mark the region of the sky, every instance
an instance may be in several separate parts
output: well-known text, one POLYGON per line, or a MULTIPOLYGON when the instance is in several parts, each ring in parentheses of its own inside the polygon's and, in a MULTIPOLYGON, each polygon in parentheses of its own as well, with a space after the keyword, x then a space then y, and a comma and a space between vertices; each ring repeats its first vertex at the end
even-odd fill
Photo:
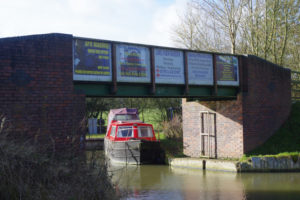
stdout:
POLYGON ((0 0, 0 38, 6 37, 36 34, 51 33, 66 33, 75 36, 100 39, 120 41, 174 47, 172 40, 172 27, 178 23, 179 17, 183 11, 186 4, 187 0, 0 0))

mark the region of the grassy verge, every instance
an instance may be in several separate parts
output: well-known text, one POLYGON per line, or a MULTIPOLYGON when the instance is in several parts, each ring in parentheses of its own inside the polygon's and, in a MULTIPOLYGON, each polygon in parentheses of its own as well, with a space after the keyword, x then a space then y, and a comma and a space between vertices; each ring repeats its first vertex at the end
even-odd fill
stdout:
MULTIPOLYGON (((160 132, 162 131, 161 126, 161 111, 157 109, 149 109, 144 111, 144 122, 147 123, 152 124, 155 131, 156 132, 160 132)), ((143 120, 142 117, 141 113, 140 115, 140 119, 143 120)))
POLYGON ((105 136, 105 134, 86 134, 86 138, 87 140, 92 139, 103 139, 105 136))
POLYGON ((167 139, 164 133, 160 132, 156 133, 155 132, 156 139, 159 140, 166 140, 167 139))
POLYGON ((262 145, 250 152, 244 155, 241 160, 247 160, 254 156, 260 156, 271 157, 269 156, 278 157, 293 157, 297 156, 300 157, 300 102, 293 103, 290 115, 288 119, 276 133, 272 136, 262 145))

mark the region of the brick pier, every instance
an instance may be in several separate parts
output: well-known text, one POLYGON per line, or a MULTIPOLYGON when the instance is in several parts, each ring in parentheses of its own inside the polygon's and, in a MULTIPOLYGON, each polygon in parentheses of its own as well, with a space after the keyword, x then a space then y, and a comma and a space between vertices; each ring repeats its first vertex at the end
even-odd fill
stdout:
POLYGON ((283 123, 287 118, 290 112, 291 102, 291 87, 290 70, 276 65, 254 56, 250 56, 242 58, 241 85, 241 89, 236 100, 224 101, 194 101, 190 102, 185 99, 182 100, 183 115, 184 149, 184 154, 193 157, 200 157, 200 131, 201 127, 200 114, 201 111, 208 111, 216 113, 216 153, 218 158, 239 158, 245 153, 264 143, 283 123))

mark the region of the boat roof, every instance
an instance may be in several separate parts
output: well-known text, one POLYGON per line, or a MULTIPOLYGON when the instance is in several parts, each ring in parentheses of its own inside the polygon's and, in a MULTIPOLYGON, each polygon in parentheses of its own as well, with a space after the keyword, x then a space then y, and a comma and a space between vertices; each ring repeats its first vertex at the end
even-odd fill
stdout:
POLYGON ((138 118, 138 109, 134 108, 121 108, 117 109, 111 109, 108 116, 108 126, 106 127, 109 127, 111 122, 116 115, 136 115, 138 118))
POLYGON ((111 109, 109 115, 115 115, 120 114, 118 115, 125 114, 123 115, 128 114, 138 114, 138 110, 135 108, 121 108, 117 109, 111 109))
POLYGON ((121 121, 117 121, 112 123, 114 125, 116 125, 125 124, 123 125, 128 124, 128 125, 137 124, 139 126, 145 125, 149 126, 152 124, 149 124, 145 123, 140 120, 119 120, 121 121))
POLYGON ((118 120, 117 123, 144 123, 140 120, 118 120))

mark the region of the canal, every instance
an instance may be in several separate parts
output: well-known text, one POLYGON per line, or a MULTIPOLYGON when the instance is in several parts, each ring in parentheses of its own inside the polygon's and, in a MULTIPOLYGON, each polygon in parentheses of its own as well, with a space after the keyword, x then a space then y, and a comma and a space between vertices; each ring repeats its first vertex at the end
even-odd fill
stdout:
POLYGON ((122 199, 147 199, 186 200, 208 199, 215 200, 248 200, 253 199, 276 200, 300 199, 300 173, 249 173, 239 174, 226 172, 210 171, 205 171, 193 169, 173 168, 161 165, 123 166, 113 166, 111 165, 107 168, 112 176, 112 180, 115 185, 118 193, 124 195, 122 199))

